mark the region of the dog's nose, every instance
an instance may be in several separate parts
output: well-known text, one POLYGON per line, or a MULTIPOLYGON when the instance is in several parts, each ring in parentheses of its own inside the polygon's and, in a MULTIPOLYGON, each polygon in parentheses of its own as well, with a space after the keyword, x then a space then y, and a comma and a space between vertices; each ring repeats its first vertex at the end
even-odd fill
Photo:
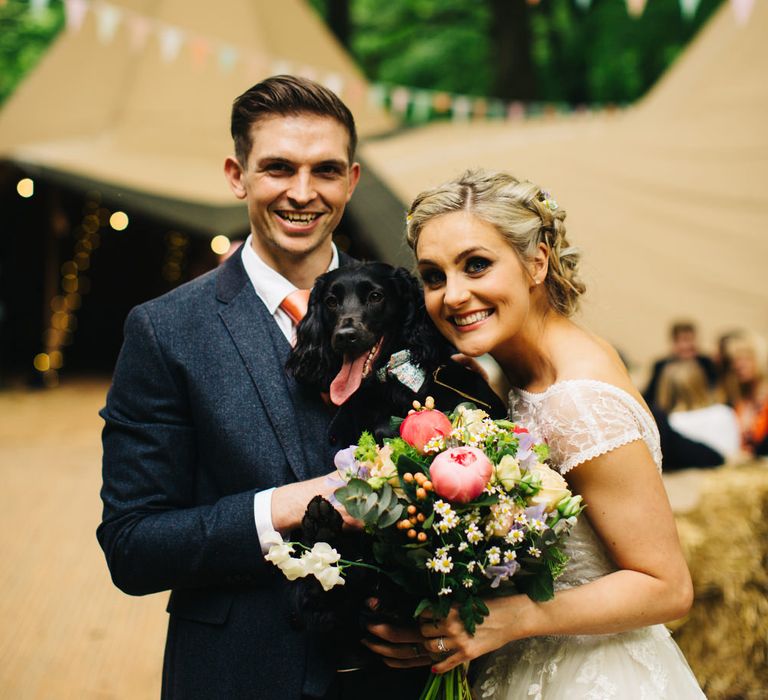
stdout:
POLYGON ((351 348, 360 341, 360 337, 356 328, 349 325, 337 330, 334 339, 339 348, 351 348))

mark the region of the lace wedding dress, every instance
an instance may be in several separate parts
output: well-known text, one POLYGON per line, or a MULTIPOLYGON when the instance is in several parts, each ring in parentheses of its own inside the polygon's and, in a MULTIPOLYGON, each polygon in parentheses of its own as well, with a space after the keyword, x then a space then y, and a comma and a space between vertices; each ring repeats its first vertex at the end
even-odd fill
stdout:
MULTIPOLYGON (((474 689, 475 697, 496 700, 609 700, 685 700, 704 697, 682 654, 663 625, 655 625, 627 632, 601 635, 536 637, 513 642, 483 658, 474 689)), ((550 449, 550 464, 564 474, 581 463, 631 442, 643 439, 660 470, 661 460, 658 431, 652 418, 631 395, 613 385, 593 380, 559 381, 542 394, 513 389, 510 395, 510 411, 514 420, 527 427, 536 438, 547 442, 550 449)), ((566 571, 556 582, 556 591, 590 582, 617 569, 586 517, 582 515, 567 541, 566 550, 570 558, 566 571)))

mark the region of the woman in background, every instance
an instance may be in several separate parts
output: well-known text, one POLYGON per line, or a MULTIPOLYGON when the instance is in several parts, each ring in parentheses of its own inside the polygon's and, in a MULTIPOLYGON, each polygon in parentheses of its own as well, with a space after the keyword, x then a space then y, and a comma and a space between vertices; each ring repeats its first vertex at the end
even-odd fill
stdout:
POLYGON ((746 332, 730 337, 726 342, 726 353, 728 360, 728 370, 723 380, 723 384, 727 399, 737 414, 741 431, 742 447, 749 454, 759 456, 768 456, 768 380, 767 376, 768 360, 765 341, 755 334, 746 332))
POLYGON ((661 372, 658 385, 656 408, 660 409, 664 415, 655 414, 661 430, 662 418, 668 421, 669 428, 685 439, 667 439, 669 446, 665 445, 665 435, 661 435, 665 467, 670 468, 670 461, 677 468, 701 466, 715 466, 736 458, 740 451, 740 429, 736 414, 732 408, 714 400, 705 374, 700 365, 692 360, 679 360, 668 363, 661 372), (710 454, 700 448, 705 446, 718 455, 719 459, 711 461, 710 454))

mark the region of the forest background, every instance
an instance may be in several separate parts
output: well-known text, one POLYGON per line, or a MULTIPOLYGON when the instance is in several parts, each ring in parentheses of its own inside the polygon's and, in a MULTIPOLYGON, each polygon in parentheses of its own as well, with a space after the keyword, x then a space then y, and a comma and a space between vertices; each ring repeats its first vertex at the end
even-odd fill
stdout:
MULTIPOLYGON (((574 107, 630 103, 644 95, 723 0, 649 0, 639 16, 631 13, 623 0, 410 0, 308 0, 312 6, 354 58, 370 82, 529 102, 552 102, 574 107)), ((64 25, 64 1, 0 0, 0 105, 4 102, 64 25)))

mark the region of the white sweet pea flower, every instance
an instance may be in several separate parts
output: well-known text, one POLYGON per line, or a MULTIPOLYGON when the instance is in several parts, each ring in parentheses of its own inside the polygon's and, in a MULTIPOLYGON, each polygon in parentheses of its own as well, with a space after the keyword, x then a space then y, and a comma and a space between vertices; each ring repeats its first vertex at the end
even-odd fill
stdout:
POLYGON ((318 580, 325 591, 329 591, 334 587, 338 585, 344 585, 345 581, 339 568, 334 566, 328 566, 320 572, 314 572, 314 576, 318 580))
POLYGON ((278 565, 284 576, 289 580, 294 580, 298 578, 302 578, 306 576, 310 573, 305 565, 305 558, 298 559, 289 557, 289 558, 278 565))
POLYGON ((276 542, 270 546, 268 553, 263 557, 268 561, 279 567, 287 560, 290 559, 293 551, 293 546, 285 543, 281 539, 279 543, 276 542))
POLYGON ((326 567, 339 561, 341 555, 326 542, 317 542, 309 552, 305 552, 302 558, 308 573, 315 574, 325 569, 326 567))

